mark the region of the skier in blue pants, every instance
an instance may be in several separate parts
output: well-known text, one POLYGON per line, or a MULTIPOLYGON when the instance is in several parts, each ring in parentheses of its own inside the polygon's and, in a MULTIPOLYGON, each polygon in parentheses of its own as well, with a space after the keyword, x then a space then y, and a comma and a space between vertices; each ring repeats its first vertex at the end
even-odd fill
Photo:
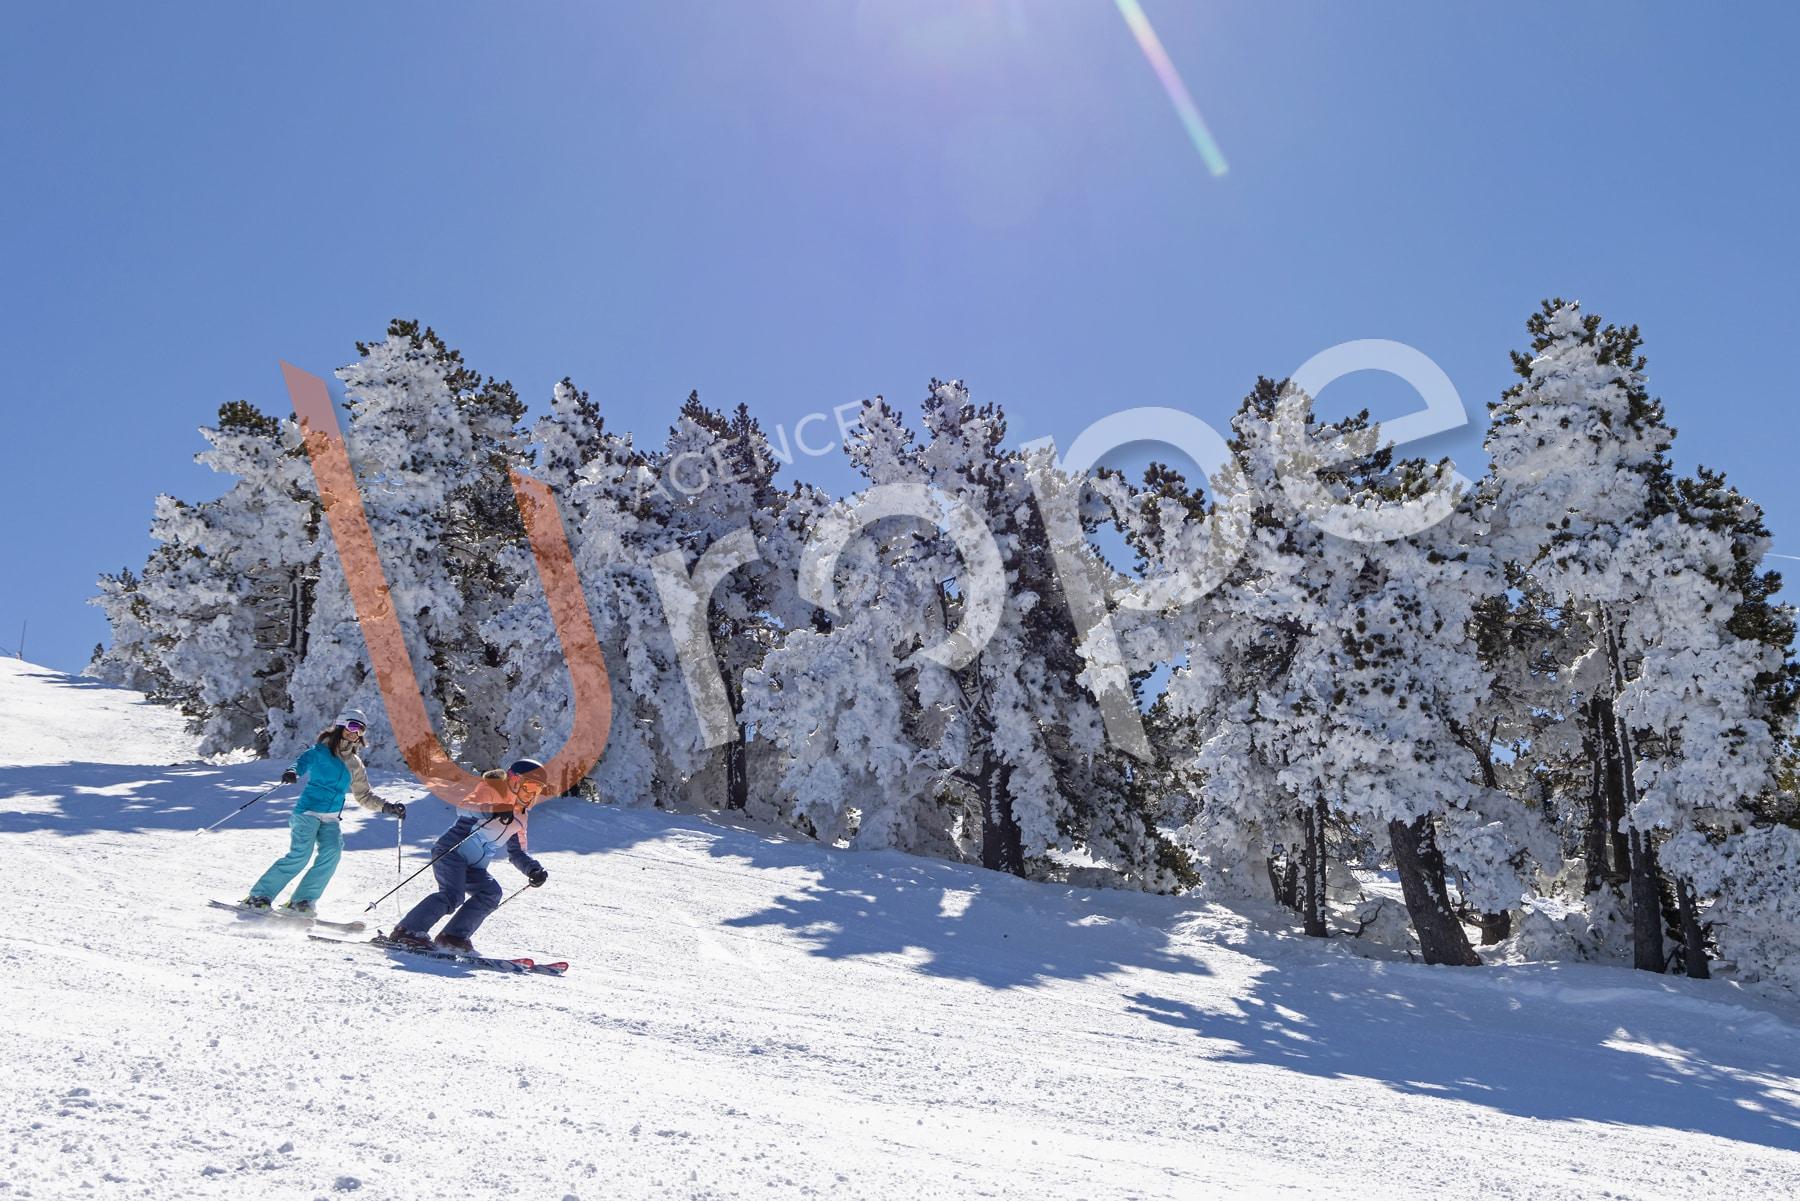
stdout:
POLYGON ((356 752, 368 724, 361 711, 352 709, 341 714, 283 774, 282 783, 294 783, 303 775, 308 779, 290 818, 290 849, 254 883, 243 904, 268 909, 287 884, 313 861, 284 908, 310 917, 316 912, 316 904, 336 870, 343 849, 340 822, 347 793, 363 808, 403 818, 405 806, 383 800, 369 789, 365 768, 356 752))
POLYGON ((412 908, 388 936, 391 941, 421 949, 429 947, 473 955, 472 934, 500 903, 503 890, 486 867, 503 853, 533 888, 543 886, 549 874, 528 852, 528 812, 547 787, 547 774, 541 762, 522 758, 508 769, 485 772, 482 786, 460 807, 468 810, 437 841, 433 851, 437 859, 433 871, 439 888, 412 908), (429 935, 433 925, 454 912, 454 916, 434 941, 429 935))

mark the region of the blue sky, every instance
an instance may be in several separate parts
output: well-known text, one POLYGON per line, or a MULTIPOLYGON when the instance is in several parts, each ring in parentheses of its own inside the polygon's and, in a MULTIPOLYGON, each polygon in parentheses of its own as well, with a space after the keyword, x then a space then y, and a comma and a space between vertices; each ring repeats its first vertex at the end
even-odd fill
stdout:
MULTIPOLYGON (((96 572, 142 563, 153 495, 211 496, 222 483, 190 460, 220 403, 240 397, 282 411, 281 358, 326 375, 397 314, 427 320, 482 371, 511 378, 534 404, 565 374, 593 392, 615 427, 655 441, 690 388, 720 407, 746 402, 772 426, 877 393, 911 405, 932 376, 955 376, 1008 409, 1015 438, 1071 438, 1100 414, 1131 405, 1173 405, 1221 426, 1257 374, 1284 375, 1318 350, 1351 338, 1393 338, 1425 351, 1450 374, 1478 425, 1426 444, 1478 472, 1479 415, 1511 378, 1507 355, 1539 297, 1558 293, 1644 330, 1653 386, 1679 430, 1678 465, 1716 465, 1768 509, 1778 549, 1800 555, 1800 492, 1792 481, 1796 419, 1779 356, 1800 334, 1795 268, 1793 8, 1141 2, 1230 164, 1222 178, 1209 173, 1112 0, 791 0, 749 3, 659 1, 609 5, 10 6, 0 38, 0 256, 6 372, 0 642, 56 667, 77 669, 106 628, 85 600, 96 572)), ((1418 403, 1398 381, 1362 374, 1331 388, 1321 403, 1397 416, 1418 403)), ((839 490, 852 481, 839 460, 801 458, 796 472, 839 490)))

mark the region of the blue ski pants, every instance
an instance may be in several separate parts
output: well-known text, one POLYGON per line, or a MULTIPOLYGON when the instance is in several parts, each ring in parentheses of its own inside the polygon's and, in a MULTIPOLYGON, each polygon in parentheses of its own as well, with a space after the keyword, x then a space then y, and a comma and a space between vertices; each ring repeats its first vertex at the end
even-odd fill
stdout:
POLYGON ((342 850, 342 836, 339 822, 323 821, 315 814, 295 811, 290 818, 290 850, 265 872, 252 887, 249 896, 273 898, 312 860, 312 865, 300 881, 291 898, 293 902, 316 902, 325 890, 338 865, 342 850))
POLYGON ((434 855, 444 852, 432 869, 438 885, 437 891, 425 897, 401 919, 400 928, 417 935, 428 936, 436 922, 454 911, 454 917, 441 933, 469 940, 480 925, 498 906, 502 898, 502 888, 485 868, 472 865, 455 850, 447 850, 455 843, 442 839, 434 849, 434 855))

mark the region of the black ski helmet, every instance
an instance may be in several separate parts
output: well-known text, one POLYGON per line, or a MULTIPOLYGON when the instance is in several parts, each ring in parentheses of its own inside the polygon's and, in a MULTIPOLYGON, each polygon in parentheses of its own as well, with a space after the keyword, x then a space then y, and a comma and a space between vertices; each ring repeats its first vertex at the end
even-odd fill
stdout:
POLYGON ((534 759, 528 758, 522 758, 511 763, 507 770, 509 775, 516 777, 533 776, 541 780, 546 779, 546 770, 544 764, 534 759))

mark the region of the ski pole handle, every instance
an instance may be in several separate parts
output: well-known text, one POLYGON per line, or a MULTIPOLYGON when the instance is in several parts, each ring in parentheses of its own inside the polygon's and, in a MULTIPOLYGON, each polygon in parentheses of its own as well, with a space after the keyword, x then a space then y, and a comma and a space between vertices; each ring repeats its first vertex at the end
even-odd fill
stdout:
POLYGON ((383 901, 398 891, 447 855, 454 851, 481 829, 493 821, 496 815, 490 815, 454 844, 433 857, 423 866, 380 897, 369 903, 365 909, 365 913, 373 910, 383 901))
POLYGON ((283 787, 279 781, 276 785, 241 805, 229 814, 208 826, 196 831, 196 836, 206 833, 231 820, 251 806, 283 787))

